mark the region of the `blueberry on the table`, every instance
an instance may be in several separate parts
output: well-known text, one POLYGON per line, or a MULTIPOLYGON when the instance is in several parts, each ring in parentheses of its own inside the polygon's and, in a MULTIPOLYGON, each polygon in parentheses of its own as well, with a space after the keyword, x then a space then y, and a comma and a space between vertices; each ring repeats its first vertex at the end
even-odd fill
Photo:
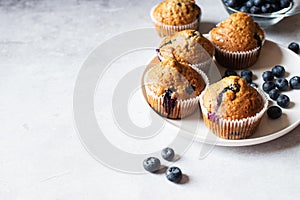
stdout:
POLYGON ((146 159, 143 162, 143 166, 145 170, 151 172, 155 172, 159 170, 161 166, 160 160, 158 158, 154 157, 150 157, 146 159))
POLYGON ((285 68, 284 67, 280 65, 277 65, 272 68, 272 73, 273 73, 275 77, 281 78, 282 77, 285 75, 285 68))
POLYGON ((225 77, 230 76, 237 76, 237 72, 231 69, 227 69, 224 74, 225 77))
POLYGON ((289 106, 290 102, 290 100, 288 96, 283 94, 281 94, 277 99, 277 104, 281 107, 285 108, 289 106))
POLYGON ((241 71, 241 76, 245 76, 246 75, 252 77, 253 76, 253 72, 250 70, 246 69, 241 71))
POLYGON ((274 100, 278 100, 277 99, 280 94, 278 89, 273 89, 269 91, 269 97, 274 100))
POLYGON ((247 83, 252 83, 252 79, 251 76, 245 75, 244 75, 240 77, 245 79, 247 83))
POLYGON ((276 106, 272 106, 267 109, 267 114, 269 118, 274 119, 279 119, 277 118, 281 117, 282 113, 282 111, 280 107, 276 106))
POLYGON ((291 42, 288 46, 288 50, 289 49, 298 54, 299 50, 299 44, 295 42, 291 42))
POLYGON ((258 86, 257 84, 252 82, 253 83, 248 84, 251 86, 255 88, 259 87, 258 86))
POLYGON ((161 154, 162 158, 168 161, 172 161, 175 155, 174 150, 172 148, 166 147, 168 148, 164 148, 161 152, 161 154))
POLYGON ((264 81, 272 81, 274 78, 274 74, 270 71, 265 71, 264 73, 263 71, 262 77, 264 81))
POLYGON ((168 180, 175 183, 179 183, 181 181, 182 177, 182 173, 180 169, 181 168, 175 167, 171 167, 169 168, 168 168, 166 172, 166 176, 168 180))
POLYGON ((267 81, 265 82, 264 82, 262 87, 263 89, 266 93, 270 93, 268 92, 275 88, 275 83, 271 81, 267 81))
POLYGON ((288 86, 288 81, 284 78, 279 78, 275 80, 275 85, 280 91, 284 91, 287 90, 288 86))
POLYGON ((289 82, 290 83, 290 87, 293 89, 300 89, 300 77, 299 76, 295 76, 291 78, 289 82))

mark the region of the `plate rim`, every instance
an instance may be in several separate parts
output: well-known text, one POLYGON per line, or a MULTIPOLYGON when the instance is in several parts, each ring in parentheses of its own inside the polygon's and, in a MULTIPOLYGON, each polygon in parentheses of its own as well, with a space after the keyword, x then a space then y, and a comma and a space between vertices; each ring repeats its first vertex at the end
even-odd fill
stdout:
MULTIPOLYGON (((200 138, 197 133, 194 139, 195 141, 196 142, 201 142, 207 144, 226 147, 232 147, 251 146, 266 143, 272 141, 281 137, 289 133, 300 125, 300 118, 293 123, 286 127, 274 133, 267 135, 266 135, 259 137, 254 138, 250 138, 235 140, 228 140, 214 136, 217 137, 217 138, 215 142, 206 141, 205 138, 200 138)), ((299 59, 298 55, 292 52, 287 48, 282 45, 277 43, 274 41, 267 39, 266 38, 265 43, 272 43, 280 47, 280 49, 284 49, 286 53, 287 53, 296 58, 299 59)), ((175 123, 172 123, 168 120, 167 120, 169 124, 170 124, 175 127, 178 128, 175 123)), ((217 62, 216 64, 214 59, 213 61, 217 68, 218 68, 217 62)), ((210 36, 207 34, 202 34, 206 37, 210 36)), ((184 130, 184 132, 189 132, 188 130, 184 130)), ((208 134, 213 134, 209 129, 210 133, 208 134)))

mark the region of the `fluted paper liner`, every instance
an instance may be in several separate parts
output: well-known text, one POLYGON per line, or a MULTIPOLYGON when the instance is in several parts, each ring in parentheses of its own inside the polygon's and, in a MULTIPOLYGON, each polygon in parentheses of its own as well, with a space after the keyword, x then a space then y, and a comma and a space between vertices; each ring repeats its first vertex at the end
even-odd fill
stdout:
POLYGON ((226 68, 237 69, 242 69, 247 68, 253 65, 257 60, 260 54, 261 48, 261 46, 258 47, 252 50, 241 52, 233 52, 222 49, 216 45, 214 45, 215 47, 215 58, 219 64, 226 68))
MULTIPOLYGON (((146 97, 147 95, 147 100, 150 106, 158 113, 162 116, 173 119, 180 119, 186 117, 190 115, 196 111, 199 105, 200 96, 201 94, 194 98, 192 98, 184 100, 177 100, 175 106, 170 113, 167 113, 163 104, 163 97, 160 97, 153 93, 147 86, 146 80, 148 73, 146 73, 144 78, 146 97)), ((201 76, 206 84, 206 86, 202 92, 209 86, 209 82, 208 78, 204 72, 200 70, 196 69, 195 69, 201 76)))
POLYGON ((224 139, 236 140, 237 139, 244 139, 252 135, 255 131, 260 123, 261 120, 268 107, 268 100, 266 96, 263 91, 258 88, 256 88, 256 89, 262 97, 263 99, 264 105, 262 110, 254 116, 237 120, 229 120, 221 118, 216 118, 213 121, 208 118, 208 112, 206 108, 204 107, 203 102, 203 95, 205 92, 204 90, 200 96, 200 104, 202 112, 203 119, 205 123, 206 126, 216 135, 224 139))
POLYGON ((179 32, 179 31, 192 29, 193 30, 199 30, 200 22, 201 15, 199 15, 199 18, 192 22, 192 23, 184 25, 180 25, 176 26, 164 24, 156 20, 153 14, 154 14, 154 11, 157 6, 156 4, 151 10, 150 15, 156 29, 160 37, 164 37, 169 35, 173 35, 175 32, 179 32))

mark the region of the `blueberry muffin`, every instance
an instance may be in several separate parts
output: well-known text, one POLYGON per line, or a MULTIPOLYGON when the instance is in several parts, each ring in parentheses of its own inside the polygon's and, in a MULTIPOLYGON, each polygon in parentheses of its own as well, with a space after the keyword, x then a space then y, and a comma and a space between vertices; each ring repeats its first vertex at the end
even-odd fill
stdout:
POLYGON ((158 33, 161 37, 174 34, 174 33, 182 30, 191 29, 198 30, 200 24, 201 10, 199 6, 197 6, 194 0, 165 0, 159 4, 154 7, 151 11, 151 17, 155 27, 157 29, 158 33))
POLYGON ((185 30, 175 33, 174 35, 165 37, 162 41, 158 50, 157 48, 159 58, 162 60, 169 58, 175 58, 177 61, 188 64, 202 70, 206 72, 211 63, 214 51, 214 48, 211 42, 206 38, 198 31, 192 30, 185 30))
POLYGON ((247 84, 248 83, 244 79, 237 76, 229 76, 211 85, 203 94, 200 99, 203 118, 207 127, 211 129, 213 133, 222 138, 227 139, 243 139, 252 135, 258 126, 265 111, 266 111, 268 102, 266 97, 262 91, 247 84))
POLYGON ((206 75, 202 71, 192 68, 184 63, 180 63, 174 59, 170 58, 158 63, 150 68, 148 70, 145 74, 144 79, 144 83, 145 91, 149 105, 156 111, 161 115, 166 117, 175 119, 182 118, 191 114, 197 109, 201 92, 208 86, 208 79, 206 75))
POLYGON ((259 56, 262 45, 265 38, 264 32, 254 20, 247 14, 242 12, 238 12, 233 14, 227 19, 219 24, 216 28, 213 28, 210 32, 210 38, 216 49, 216 53, 215 57, 219 64, 226 68, 241 69, 246 68, 254 64, 257 60, 259 56))

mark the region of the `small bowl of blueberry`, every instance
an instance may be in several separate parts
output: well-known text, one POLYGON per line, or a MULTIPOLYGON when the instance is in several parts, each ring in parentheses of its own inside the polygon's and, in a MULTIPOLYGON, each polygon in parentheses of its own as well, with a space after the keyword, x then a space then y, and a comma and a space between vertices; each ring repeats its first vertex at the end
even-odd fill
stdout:
POLYGON ((299 2, 292 0, 221 0, 227 11, 230 14, 240 11, 240 12, 244 12, 250 14, 251 16, 261 27, 266 28, 275 24, 282 20, 284 18, 296 14, 300 13, 299 6, 299 2))

